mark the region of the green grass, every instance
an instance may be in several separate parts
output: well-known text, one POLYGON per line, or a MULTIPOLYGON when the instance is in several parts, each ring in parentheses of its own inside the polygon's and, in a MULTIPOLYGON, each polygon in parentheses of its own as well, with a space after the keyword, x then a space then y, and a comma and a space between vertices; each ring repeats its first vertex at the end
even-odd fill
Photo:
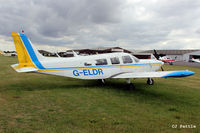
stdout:
POLYGON ((136 87, 136 90, 130 91, 124 89, 125 84, 125 80, 108 80, 107 85, 103 86, 99 85, 97 81, 82 80, 78 80, 70 78, 32 73, 16 73, 9 65, 17 63, 17 59, 13 57, 6 57, 0 56, 0 132, 11 133, 29 133, 33 132, 40 133, 63 133, 70 132, 91 133, 96 132, 101 133, 132 132, 139 133, 143 132, 152 133, 160 132, 163 133, 188 133, 192 132, 196 133, 200 132, 200 68, 175 66, 164 66, 164 70, 183 70, 188 69, 195 72, 194 76, 183 78, 158 78, 154 79, 155 83, 152 87, 146 84, 146 79, 137 79, 133 81, 136 87), (195 129, 175 129, 171 128, 172 124, 192 124, 198 127, 195 129))

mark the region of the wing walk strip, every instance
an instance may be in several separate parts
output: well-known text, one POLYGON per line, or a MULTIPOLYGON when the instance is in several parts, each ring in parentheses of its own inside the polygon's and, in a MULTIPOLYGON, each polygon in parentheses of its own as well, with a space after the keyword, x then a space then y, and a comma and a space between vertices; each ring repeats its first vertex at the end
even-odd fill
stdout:
POLYGON ((75 68, 77 67, 72 68, 68 67, 70 68, 62 68, 64 69, 60 68, 47 68, 43 70, 42 69, 38 70, 38 72, 49 71, 57 71, 72 70, 76 70, 91 69, 96 69, 100 68, 98 69, 103 68, 103 69, 112 68, 121 68, 132 67, 136 67, 151 66, 159 66, 162 64, 158 63, 160 64, 153 64, 141 65, 133 64, 135 65, 123 66, 117 66, 111 67, 113 66, 109 67, 104 66, 96 67, 98 66, 90 67, 86 67, 78 68, 80 67, 75 68))

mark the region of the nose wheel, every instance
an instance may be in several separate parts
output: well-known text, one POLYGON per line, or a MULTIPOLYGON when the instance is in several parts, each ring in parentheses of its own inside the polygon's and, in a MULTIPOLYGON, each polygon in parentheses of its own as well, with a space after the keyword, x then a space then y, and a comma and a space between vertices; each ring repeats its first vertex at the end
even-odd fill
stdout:
POLYGON ((149 85, 153 85, 154 84, 154 80, 152 78, 148 78, 147 81, 148 86, 149 85))

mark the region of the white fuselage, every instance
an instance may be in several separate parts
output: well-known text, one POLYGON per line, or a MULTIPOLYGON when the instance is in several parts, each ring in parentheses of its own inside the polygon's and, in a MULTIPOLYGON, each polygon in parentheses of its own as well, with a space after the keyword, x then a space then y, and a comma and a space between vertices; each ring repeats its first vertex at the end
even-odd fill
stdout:
POLYGON ((45 57, 45 59, 40 61, 43 66, 38 72, 48 74, 63 76, 81 79, 102 79, 111 78, 116 75, 124 73, 137 72, 149 72, 158 70, 163 64, 161 61, 155 60, 140 60, 136 58, 130 54, 126 53, 109 53, 105 54, 92 55, 84 56, 80 56, 64 58, 52 57, 45 57), (111 60, 112 57, 112 62, 111 60))

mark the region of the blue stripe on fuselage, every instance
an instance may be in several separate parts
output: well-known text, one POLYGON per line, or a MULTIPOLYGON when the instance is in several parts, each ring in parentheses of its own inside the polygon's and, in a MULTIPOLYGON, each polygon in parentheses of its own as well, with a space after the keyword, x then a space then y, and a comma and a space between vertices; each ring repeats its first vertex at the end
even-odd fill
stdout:
POLYGON ((39 61, 31 45, 29 40, 28 39, 25 34, 21 33, 19 33, 20 36, 26 48, 26 50, 27 50, 30 57, 33 62, 36 66, 38 68, 44 70, 45 69, 41 63, 39 61))

